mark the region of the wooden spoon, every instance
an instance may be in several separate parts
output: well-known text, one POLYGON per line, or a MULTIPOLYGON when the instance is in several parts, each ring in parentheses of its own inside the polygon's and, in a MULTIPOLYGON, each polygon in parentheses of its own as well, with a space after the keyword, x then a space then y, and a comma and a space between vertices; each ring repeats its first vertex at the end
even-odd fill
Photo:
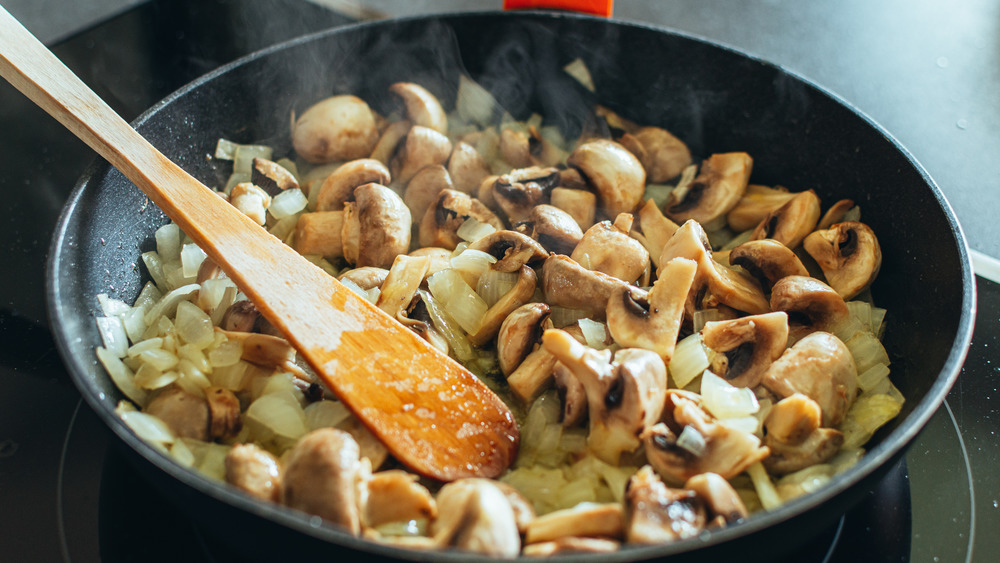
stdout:
POLYGON ((388 448, 394 456, 419 474, 446 481, 468 476, 496 477, 512 463, 518 449, 519 431, 510 410, 477 377, 299 255, 180 168, 138 134, 4 9, 0 6, 0 74, 128 177, 228 274, 267 319, 285 335, 325 383, 388 448))

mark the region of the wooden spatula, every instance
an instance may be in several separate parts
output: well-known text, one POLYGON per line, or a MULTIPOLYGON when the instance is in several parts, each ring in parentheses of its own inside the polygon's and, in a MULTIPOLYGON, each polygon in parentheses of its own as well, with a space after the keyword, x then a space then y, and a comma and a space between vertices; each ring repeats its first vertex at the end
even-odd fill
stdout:
POLYGON ((286 246, 164 156, 136 132, 17 21, 0 6, 0 74, 128 177, 215 261, 298 350, 325 383, 388 448, 394 456, 419 474, 445 481, 467 476, 496 477, 515 459, 520 435, 510 410, 479 379, 286 246))

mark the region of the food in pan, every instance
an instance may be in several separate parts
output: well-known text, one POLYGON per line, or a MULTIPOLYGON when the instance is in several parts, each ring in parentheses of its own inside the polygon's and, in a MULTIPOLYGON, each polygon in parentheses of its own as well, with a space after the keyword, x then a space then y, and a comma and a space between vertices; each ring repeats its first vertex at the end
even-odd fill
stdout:
POLYGON ((615 550, 622 544, 680 541, 815 490, 858 460, 874 431, 898 414, 904 399, 889 379, 889 358, 879 341, 886 311, 872 305, 868 289, 882 263, 878 240, 852 201, 824 202, 813 192, 750 184, 754 155, 732 151, 695 159, 684 142, 662 128, 635 123, 598 106, 577 139, 570 140, 536 114, 521 122, 503 114, 488 92, 463 76, 454 112, 446 113, 437 97, 420 84, 396 83, 390 89, 400 105, 381 116, 358 96, 337 95, 313 104, 293 122, 290 155, 276 155, 271 147, 219 141, 214 158, 233 161, 233 173, 219 194, 354 291, 478 374, 511 405, 521 424, 521 449, 513 467, 498 480, 468 479, 442 485, 421 480, 391 459, 386 450, 317 379, 232 282, 171 223, 156 231, 156 250, 142 255, 151 278, 132 306, 102 295, 100 360, 128 401, 120 402, 118 413, 137 434, 181 463, 256 497, 300 509, 356 535, 413 548, 459 548, 500 556, 615 550))

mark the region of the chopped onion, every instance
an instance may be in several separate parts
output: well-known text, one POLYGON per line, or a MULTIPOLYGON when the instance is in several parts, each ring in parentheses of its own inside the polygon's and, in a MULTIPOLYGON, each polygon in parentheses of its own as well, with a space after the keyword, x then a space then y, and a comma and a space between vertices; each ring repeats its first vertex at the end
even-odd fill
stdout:
POLYGON ((880 363, 876 363, 858 376, 858 387, 864 391, 869 391, 876 387, 879 383, 889 375, 890 371, 887 365, 880 363))
POLYGON ((467 242, 471 243, 497 231, 494 227, 488 223, 484 223, 473 217, 469 217, 456 231, 457 236, 467 242))
POLYGON ((167 283, 162 266, 163 262, 158 253, 154 251, 142 253, 141 257, 153 281, 158 287, 158 291, 162 292, 167 289, 167 283))
POLYGON ((181 248, 180 231, 179 227, 173 223, 168 223, 158 228, 154 234, 156 242, 157 252, 162 261, 166 262, 170 261, 179 260, 181 248))
POLYGON ((102 347, 96 348, 96 355, 118 389, 127 397, 132 401, 139 405, 145 405, 147 398, 147 393, 134 384, 134 376, 131 370, 114 354, 102 347))
POLYGON ((681 388, 685 387, 709 367, 709 360, 700 333, 694 333, 678 342, 673 355, 669 362, 669 372, 676 386, 681 388))
POLYGON ((121 318, 117 317, 97 317, 96 322, 104 347, 110 352, 120 358, 126 355, 129 345, 128 337, 121 318))
POLYGON ((183 245, 180 254, 183 276, 191 278, 196 278, 200 267, 206 256, 205 252, 195 244, 191 243, 183 245))
POLYGON ((518 278, 518 272, 502 272, 489 268, 480 275, 477 284, 476 291, 490 307, 495 304, 516 285, 518 278))
POLYGON ((144 363, 135 374, 134 381, 136 385, 143 389, 153 390, 162 388, 176 381, 180 374, 174 370, 162 371, 158 369, 152 364, 148 363, 144 363))
POLYGON ((700 332, 704 326, 706 322, 711 322, 721 320, 721 315, 719 309, 706 309, 704 310, 696 310, 693 315, 693 332, 700 332))
POLYGON ((552 322, 555 328, 562 328, 577 322, 581 319, 590 317, 590 313, 586 311, 578 309, 571 309, 564 307, 554 305, 550 307, 550 313, 549 318, 552 322))
POLYGON ((323 400, 308 405, 304 410, 306 422, 310 430, 327 427, 336 427, 352 416, 351 412, 347 408, 342 402, 338 401, 323 400))
MULTIPOLYGON (((245 385, 246 376, 251 365, 246 362, 241 362, 238 357, 234 363, 223 366, 214 366, 211 375, 211 381, 214 385, 234 391, 238 391, 243 389, 245 385)), ((212 361, 211 352, 208 358, 212 361)))
POLYGON ((143 352, 147 350, 160 349, 163 347, 163 338, 159 337, 152 337, 143 340, 130 347, 127 352, 128 357, 138 357, 143 352))
POLYGON ((305 209, 309 201, 300 189, 288 189, 274 196, 270 205, 267 210, 274 218, 280 220, 296 214, 305 209))
POLYGON ((591 92, 595 92, 596 90, 594 82, 589 70, 583 60, 577 57, 562 69, 581 84, 585 88, 591 92))
POLYGON ((203 349, 192 343, 182 345, 178 348, 177 353, 182 362, 186 362, 190 363, 192 367, 202 373, 210 373, 213 369, 203 349))
POLYGON ((467 333, 473 333, 478 329, 488 308, 485 302, 462 278, 458 271, 451 269, 446 269, 438 272, 428 278, 427 282, 431 293, 442 305, 448 313, 462 328, 467 333))
POLYGON ((141 306, 131 308, 121 317, 122 323, 129 340, 134 344, 139 341, 147 327, 144 318, 145 312, 145 308, 141 306))
POLYGON ((162 298, 162 293, 155 283, 147 281, 136 300, 132 310, 142 307, 147 309, 151 307, 162 298))
POLYGON ((131 310, 131 307, 123 301, 117 299, 109 298, 107 294, 101 293, 97 297, 100 306, 105 316, 113 317, 117 317, 125 314, 131 310))
POLYGON ((497 104, 492 94, 475 81, 461 73, 459 77, 459 82, 455 105, 458 115, 464 120, 485 127, 493 121, 497 104))
POLYGON ((183 341, 194 345, 200 349, 203 349, 214 343, 214 327, 211 318, 199 307, 188 301, 178 302, 175 321, 175 327, 177 334, 183 341))
POLYGON ((879 340, 872 333, 865 331, 857 333, 845 342, 853 357, 859 373, 863 373, 877 364, 881 364, 890 365, 890 360, 886 351, 879 340))
MULTIPOLYGON (((701 393, 706 409, 718 418, 723 419, 751 416, 759 410, 759 405, 756 397, 751 389, 734 386, 709 370, 705 370, 702 375, 701 386, 701 393)), ((754 419, 754 428, 751 432, 756 431, 756 419, 754 419)))
POLYGON ((165 371, 171 369, 178 363, 179 359, 173 352, 162 349, 152 349, 141 352, 137 357, 143 362, 149 364, 161 371, 165 371))
POLYGON ((700 457, 704 453, 707 446, 704 436, 696 429, 692 425, 684 426, 676 441, 677 446, 687 451, 696 457, 700 457))
POLYGON ((607 332, 605 324, 588 318, 580 318, 577 322, 585 339, 587 346, 598 350, 602 350, 608 347, 605 343, 607 336, 607 332))
POLYGON ((464 364, 476 360, 478 357, 467 337, 458 324, 444 309, 442 305, 431 294, 424 290, 417 290, 424 302, 433 324, 446 340, 455 358, 464 364))
POLYGON ((214 158, 225 160, 234 160, 236 150, 239 144, 223 138, 218 139, 216 149, 214 153, 214 158))
POLYGON ((250 404, 245 413, 244 420, 251 425, 251 434, 254 439, 264 444, 272 444, 281 449, 289 447, 309 430, 303 409, 297 400, 290 393, 280 392, 275 392, 262 395, 250 404))
POLYGON ((847 449, 860 447, 867 443, 879 428, 897 416, 901 409, 903 404, 900 400, 887 394, 870 394, 866 393, 859 396, 849 410, 839 428, 844 435, 844 441, 843 448, 847 449))
POLYGON ((766 510, 773 510, 779 507, 783 502, 761 462, 756 462, 747 468, 747 472, 751 479, 762 506, 766 510))
POLYGON ((755 415, 747 415, 749 416, 732 417, 721 419, 718 422, 732 429, 749 434, 758 434, 761 428, 761 421, 755 415))
POLYGON ((234 151, 233 166, 234 173, 240 173, 249 175, 252 174, 252 162, 254 158, 261 158, 269 160, 273 157, 273 148, 261 145, 238 145, 234 151))
POLYGON ((458 270, 464 273, 469 273, 478 276, 489 270, 491 265, 498 261, 495 257, 486 252, 467 248, 457 256, 453 256, 450 261, 452 269, 458 270))
POLYGON ((175 436, 167 424, 157 417, 140 411, 122 412, 119 417, 135 432, 137 436, 146 441, 166 445, 174 442, 175 436))
POLYGON ((162 317, 168 317, 173 315, 178 304, 182 301, 189 300, 199 289, 199 284, 189 284, 175 289, 169 292, 146 313, 144 318, 147 324, 150 325, 156 322, 162 317))

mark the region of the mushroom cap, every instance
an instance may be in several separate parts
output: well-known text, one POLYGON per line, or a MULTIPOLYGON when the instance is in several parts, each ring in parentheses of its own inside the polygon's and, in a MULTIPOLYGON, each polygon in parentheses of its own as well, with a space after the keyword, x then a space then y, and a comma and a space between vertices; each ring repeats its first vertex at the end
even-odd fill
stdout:
POLYGON ((770 289, 778 280, 788 276, 808 276, 808 271, 796 255, 785 245, 775 240, 769 239, 749 241, 738 246, 730 251, 729 258, 730 264, 741 267, 757 279, 763 287, 770 289))
POLYGON ((753 184, 749 184, 745 192, 736 205, 727 215, 727 222, 733 231, 740 232, 755 228, 766 216, 783 205, 796 195, 785 188, 780 186, 771 187, 753 184))
POLYGON ((702 163, 700 172, 684 193, 672 192, 665 209, 665 214, 672 220, 678 223, 693 219, 704 225, 714 225, 736 206, 745 192, 752 169, 753 160, 746 152, 713 154, 702 163))
POLYGON ((691 477, 684 485, 684 488, 692 491, 706 502, 710 519, 721 516, 727 525, 743 520, 749 516, 749 512, 739 495, 728 481, 716 473, 708 472, 691 477))
POLYGON ((490 266, 493 270, 503 272, 517 272, 525 265, 536 263, 546 258, 548 254, 539 243, 527 236, 516 231, 501 229, 478 239, 469 245, 469 249, 482 251, 494 256, 498 260, 490 266))
POLYGON ((540 340, 542 333, 551 310, 547 304, 535 302, 522 305, 509 314, 503 322, 497 334, 497 352, 499 365, 504 376, 510 375, 540 340))
POLYGON ((420 222, 418 232, 420 245, 424 247, 438 247, 454 250, 461 240, 456 233, 464 222, 471 217, 488 224, 499 230, 504 228, 502 221, 480 201, 460 191, 447 189, 439 192, 435 201, 427 208, 420 222))
POLYGON ((224 460, 225 474, 226 481, 254 497, 279 503, 281 499, 281 468, 274 456, 265 450, 251 443, 245 444, 235 444, 227 453, 224 460))
POLYGON ((447 168, 456 189, 474 196, 485 177, 490 176, 490 169, 483 157, 474 147, 463 141, 458 141, 454 145, 447 164, 447 168))
POLYGON ((265 191, 272 196, 276 195, 284 190, 300 188, 298 182, 290 171, 282 166, 272 161, 258 157, 252 159, 251 182, 265 191))
POLYGON ((393 178, 401 184, 405 184, 423 167, 434 164, 444 164, 448 159, 452 150, 452 145, 447 136, 432 129, 415 124, 398 143, 389 162, 389 167, 393 178))
POLYGON ((407 117, 413 124, 429 128, 443 134, 448 134, 448 119, 438 99, 424 87, 414 83, 406 82, 398 82, 390 86, 389 90, 400 98, 405 106, 407 117))
POLYGON ((566 255, 551 254, 545 261, 541 269, 542 288, 546 301, 552 305, 587 311, 596 318, 603 319, 606 312, 608 302, 615 288, 626 285, 622 280, 597 271, 587 270, 566 255))
POLYGON ((550 200, 552 205, 564 211, 571 216, 580 228, 582 232, 593 225, 596 213, 597 197, 594 193, 581 189, 573 189, 565 187, 557 187, 552 190, 550 200))
POLYGON ((340 166, 325 179, 320 187, 316 205, 317 211, 339 211, 343 209, 344 203, 354 198, 354 191, 357 187, 369 183, 388 185, 391 179, 388 168, 377 160, 362 158, 345 163, 340 166))
POLYGON ((366 290, 381 286, 385 280, 390 270, 385 268, 369 266, 347 269, 337 278, 340 280, 349 280, 358 285, 361 289, 366 290))
POLYGON ((818 331, 810 334, 797 342, 772 363, 761 382, 766 388, 782 399, 798 392, 815 401, 822 410, 822 427, 835 427, 841 422, 857 394, 857 369, 850 351, 842 341, 827 332, 818 331))
POLYGON ((150 401, 143 410, 147 413, 160 419, 169 427, 177 437, 190 438, 205 441, 209 440, 209 429, 210 415, 207 401, 202 397, 191 394, 176 386, 171 386, 166 388, 150 401))
POLYGON ((834 332, 840 324, 848 318, 850 313, 845 301, 833 288, 819 280, 805 275, 795 275, 782 278, 773 286, 770 301, 771 308, 775 311, 785 311, 789 316, 789 328, 792 341, 797 341, 808 334, 818 330, 834 332))
POLYGON ((319 163, 352 160, 370 155, 378 139, 378 132, 373 112, 363 100, 353 95, 341 95, 327 98, 318 102, 309 108, 296 120, 292 133, 292 143, 296 153, 310 163, 319 163))
POLYGON ((813 190, 808 190, 797 194, 776 210, 767 215, 757 226, 751 236, 751 240, 772 239, 778 241, 791 249, 796 248, 802 241, 816 226, 820 217, 820 200, 813 190))
POLYGON ((435 164, 424 167, 413 176, 407 184, 402 198, 410 210, 415 223, 421 221, 430 205, 436 200, 442 191, 455 189, 450 174, 444 166, 439 164, 435 164))
POLYGON ((882 259, 881 249, 876 236, 870 227, 860 222, 849 221, 832 225, 829 229, 816 231, 807 236, 803 243, 803 247, 818 263, 831 287, 845 299, 851 299, 872 283, 879 272, 882 259))
POLYGON ((583 238, 583 232, 573 217, 568 213, 557 207, 547 204, 539 204, 532 209, 526 221, 521 222, 515 226, 516 230, 528 234, 548 251, 558 254, 570 255, 583 238))
MULTIPOLYGON (((650 266, 649 252, 639 241, 629 235, 627 230, 623 230, 609 221, 602 221, 590 227, 584 234, 571 255, 574 260, 589 269, 599 271, 630 283, 635 282, 650 266)), ((630 215, 622 214, 630 219, 630 215)))
POLYGON ((645 188, 645 172, 640 162, 632 153, 616 142, 605 139, 597 139, 582 143, 567 157, 567 165, 579 171, 598 196, 600 206, 608 216, 632 212, 641 201, 645 188))
POLYGON ((345 205, 345 233, 352 233, 354 228, 358 229, 357 236, 343 236, 345 259, 357 266, 373 266, 383 268, 391 266, 396 256, 407 253, 410 244, 411 224, 410 211, 396 192, 377 183, 369 183, 356 188, 354 194, 356 200, 345 205))
POLYGON ((713 370, 734 386, 740 387, 755 388, 773 361, 779 358, 785 349, 788 337, 788 325, 787 316, 783 311, 749 316, 730 320, 707 322, 701 331, 705 346, 720 354, 716 356, 726 368, 713 370))
POLYGON ((503 492, 489 479, 462 479, 444 485, 437 495, 438 517, 432 524, 431 530, 436 545, 440 547, 453 547, 490 556, 507 558, 514 557, 520 552, 521 540, 513 508, 503 492))
POLYGON ((631 133, 627 133, 618 141, 624 146, 635 154, 642 164, 646 174, 646 182, 654 184, 659 184, 677 176, 692 162, 690 150, 685 143, 663 128, 650 126, 645 126, 631 133))
POLYGON ((559 185, 559 172, 556 168, 528 167, 513 170, 497 177, 492 189, 492 197, 495 202, 504 212, 508 220, 513 224, 527 219, 535 206, 549 201, 551 190, 559 185))
POLYGON ((766 431, 765 442, 772 454, 764 461, 765 468, 774 474, 780 475, 794 472, 819 463, 824 463, 834 456, 843 444, 844 438, 842 433, 837 430, 829 428, 821 428, 821 408, 816 402, 804 395, 797 393, 783 399, 773 406, 764 422, 766 431))

